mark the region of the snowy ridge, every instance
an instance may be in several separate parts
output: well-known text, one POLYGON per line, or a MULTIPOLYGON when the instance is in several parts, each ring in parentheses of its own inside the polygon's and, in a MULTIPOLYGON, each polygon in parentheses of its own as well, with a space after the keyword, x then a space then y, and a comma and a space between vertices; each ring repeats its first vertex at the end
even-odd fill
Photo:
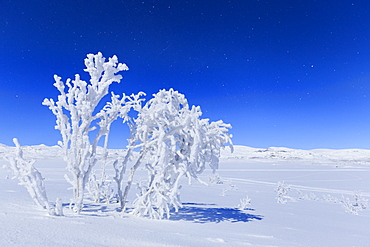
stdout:
POLYGON ((328 149, 320 149, 306 150, 294 149, 282 147, 271 147, 266 149, 260 148, 251 148, 251 147, 235 145, 234 148, 234 152, 231 154, 228 148, 224 149, 221 154, 221 158, 226 159, 257 159, 292 160, 336 160, 364 162, 370 162, 370 150, 360 149, 344 149, 340 150, 328 149))
MULTIPOLYGON (((271 147, 266 149, 262 148, 254 148, 246 146, 236 145, 235 144, 233 153, 231 153, 229 148, 227 147, 221 151, 221 159, 240 159, 251 160, 255 159, 260 160, 313 160, 339 161, 341 160, 344 162, 349 161, 363 163, 370 163, 370 150, 364 149, 318 149, 308 150, 294 149, 282 147, 271 147)), ((47 146, 41 143, 40 145, 22 146, 27 158, 57 158, 61 157, 61 148, 58 146, 47 146)), ((112 159, 113 158, 123 155, 126 151, 125 149, 108 149, 109 155, 112 159)), ((12 151, 15 148, 0 143, 0 158, 12 151)), ((98 147, 97 149, 98 157, 104 154, 104 147, 98 147)))

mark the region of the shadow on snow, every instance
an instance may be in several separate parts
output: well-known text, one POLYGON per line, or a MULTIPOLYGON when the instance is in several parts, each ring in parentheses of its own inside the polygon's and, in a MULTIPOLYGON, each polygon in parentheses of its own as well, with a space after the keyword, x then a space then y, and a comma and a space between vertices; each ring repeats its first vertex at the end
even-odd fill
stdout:
MULTIPOLYGON (((223 221, 238 222, 248 222, 254 220, 262 220, 264 216, 250 214, 245 212, 246 210, 241 210, 234 208, 223 208, 209 207, 215 204, 208 204, 184 203, 182 208, 180 208, 178 212, 171 213, 170 220, 178 221, 182 220, 187 221, 191 221, 195 223, 207 223, 214 222, 218 223, 223 221)), ((247 209, 252 210, 254 209, 247 209)))

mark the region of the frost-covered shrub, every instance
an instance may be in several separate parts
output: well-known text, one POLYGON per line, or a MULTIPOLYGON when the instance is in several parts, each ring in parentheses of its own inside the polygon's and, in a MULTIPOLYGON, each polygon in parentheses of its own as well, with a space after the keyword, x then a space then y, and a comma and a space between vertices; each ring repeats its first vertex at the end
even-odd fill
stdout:
POLYGON ((296 193, 297 192, 299 196, 298 199, 301 200, 305 200, 316 201, 320 199, 313 193, 312 192, 308 194, 306 193, 301 192, 300 190, 296 189, 296 193))
POLYGON ((342 199, 340 201, 341 205, 342 205, 346 212, 351 213, 357 215, 358 215, 358 211, 362 210, 363 209, 357 206, 354 202, 350 200, 350 198, 342 196, 342 199))
POLYGON ((275 191, 277 195, 276 200, 277 198, 277 203, 284 204, 286 204, 289 198, 290 199, 292 198, 287 195, 290 190, 290 186, 285 184, 284 181, 279 181, 275 190, 275 191))
POLYGON ((223 182, 221 178, 218 174, 213 174, 209 176, 209 184, 215 185, 218 184, 223 184, 223 182))
POLYGON ((50 215, 53 215, 54 213, 53 207, 49 204, 44 184, 44 180, 41 174, 34 166, 35 160, 28 160, 24 159, 22 149, 17 139, 14 137, 13 141, 16 146, 16 152, 14 156, 9 156, 5 157, 9 162, 11 168, 15 175, 15 178, 18 178, 19 184, 25 187, 36 204, 40 206, 48 211, 50 215))
POLYGON ((361 192, 360 191, 356 191, 353 193, 354 201, 354 205, 362 209, 363 210, 367 209, 368 205, 368 199, 364 198, 361 192))
POLYGON ((118 59, 115 55, 107 60, 99 53, 95 55, 89 53, 85 61, 86 69, 83 70, 88 72, 91 78, 89 82, 83 81, 77 73, 74 80, 67 79, 65 83, 61 81, 61 77, 54 75, 55 82, 54 85, 58 90, 60 94, 56 102, 52 99, 45 99, 42 104, 48 106, 56 117, 56 124, 55 128, 59 130, 62 136, 62 140, 58 143, 62 148, 64 152, 64 158, 71 176, 65 176, 67 180, 72 186, 74 197, 72 201, 73 210, 79 214, 83 206, 84 191, 92 170, 97 161, 96 154, 97 145, 101 137, 105 137, 104 146, 106 150, 111 123, 119 117, 128 120, 128 112, 132 107, 136 107, 140 102, 139 97, 143 94, 128 96, 124 95, 120 98, 119 96, 112 93, 111 100, 99 112, 97 107, 103 97, 109 93, 109 86, 114 82, 120 82, 122 76, 117 74, 118 72, 128 70, 126 64, 118 63, 118 59), (90 132, 98 128, 96 136, 90 142, 90 132))
POLYGON ((227 196, 228 191, 234 191, 238 190, 238 187, 234 184, 232 180, 227 180, 229 181, 224 181, 223 180, 222 185, 223 183, 226 188, 223 188, 221 194, 219 195, 223 196, 227 196))
POLYGON ((105 203, 109 204, 115 196, 113 186, 112 188, 112 183, 109 179, 109 176, 104 176, 104 179, 100 180, 98 180, 95 173, 93 172, 90 176, 89 180, 86 186, 86 188, 90 195, 93 199, 96 202, 100 202, 104 201, 105 203))
POLYGON ((342 198, 340 201, 346 212, 358 215, 358 212, 363 210, 367 209, 368 205, 368 200, 364 198, 360 192, 359 191, 355 191, 353 194, 353 200, 350 199, 350 198, 342 196, 342 198))
POLYGON ((338 203, 339 201, 340 200, 336 197, 331 196, 333 195, 327 194, 329 195, 323 195, 323 199, 325 202, 334 203, 338 203))
POLYGON ((240 210, 245 210, 249 208, 247 207, 249 207, 251 203, 251 198, 250 200, 249 196, 245 196, 247 197, 240 199, 240 202, 237 207, 240 210))
MULTIPOLYGON (((214 171, 218 168, 220 149, 229 144, 232 149, 231 136, 228 131, 232 126, 221 121, 211 122, 207 119, 200 119, 202 113, 200 107, 193 106, 190 108, 184 95, 174 90, 160 90, 151 100, 146 103, 140 111, 132 126, 133 131, 130 140, 130 150, 140 148, 139 158, 131 169, 127 184, 122 196, 120 196, 122 208, 124 210, 126 197, 132 183, 133 176, 145 156, 146 162, 145 166, 148 173, 148 177, 146 185, 133 203, 134 208, 131 214, 153 218, 169 217, 169 212, 172 207, 177 211, 181 204, 179 198, 180 182, 183 177, 187 177, 190 184, 192 178, 204 184, 198 177, 208 165, 214 171)), ((121 181, 118 175, 116 181, 121 181)), ((125 165, 120 166, 123 170, 125 165)))

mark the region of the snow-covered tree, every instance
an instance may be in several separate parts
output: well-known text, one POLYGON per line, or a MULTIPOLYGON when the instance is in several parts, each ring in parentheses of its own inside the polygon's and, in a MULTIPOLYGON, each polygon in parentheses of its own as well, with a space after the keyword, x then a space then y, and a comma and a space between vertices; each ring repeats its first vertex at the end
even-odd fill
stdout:
POLYGON ((89 82, 83 81, 77 73, 74 80, 68 79, 64 83, 58 75, 54 76, 55 81, 54 85, 58 90, 60 94, 56 102, 52 99, 45 99, 42 104, 48 106, 56 117, 56 124, 55 128, 59 130, 62 136, 62 140, 58 143, 62 148, 64 152, 64 158, 67 163, 67 168, 71 174, 71 177, 66 175, 66 179, 72 186, 74 194, 74 198, 72 202, 74 211, 79 213, 83 206, 83 200, 85 188, 92 170, 97 161, 96 154, 98 142, 104 135, 105 139, 104 147, 107 148, 108 137, 110 130, 110 125, 120 116, 125 122, 128 118, 127 112, 133 107, 140 105, 140 97, 142 93, 135 95, 127 96, 124 94, 121 98, 113 93, 110 101, 99 112, 97 108, 103 97, 109 93, 109 86, 114 82, 120 82, 122 76, 117 74, 118 72, 128 70, 127 64, 118 63, 118 58, 114 56, 106 60, 99 51, 98 55, 88 54, 84 62, 86 67, 84 71, 88 72, 91 78, 89 82), (96 136, 90 140, 91 136, 91 131, 98 129, 96 136))
POLYGON ((133 203, 134 208, 131 214, 159 219, 169 216, 170 209, 174 207, 176 212, 181 205, 179 198, 180 182, 181 178, 187 177, 189 181, 193 178, 202 183, 198 176, 209 165, 214 171, 218 168, 220 149, 228 144, 232 149, 231 136, 228 131, 232 126, 221 121, 211 122, 207 119, 200 119, 202 113, 200 107, 193 106, 190 108, 184 95, 172 89, 160 91, 142 107, 131 129, 134 129, 131 139, 129 149, 141 148, 139 157, 131 170, 121 201, 122 209, 124 209, 126 197, 132 183, 134 173, 145 157, 148 176, 146 183, 141 184, 141 193, 133 203))

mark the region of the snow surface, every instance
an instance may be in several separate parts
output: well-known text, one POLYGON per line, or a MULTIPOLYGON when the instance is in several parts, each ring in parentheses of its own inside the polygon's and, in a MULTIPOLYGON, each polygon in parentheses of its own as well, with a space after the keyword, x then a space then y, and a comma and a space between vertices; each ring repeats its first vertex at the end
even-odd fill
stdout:
MULTIPOLYGON (((69 185, 63 177, 66 172, 66 165, 60 157, 60 147, 39 146, 24 147, 25 157, 38 159, 35 165, 45 178, 45 184, 49 199, 55 201, 58 197, 62 199, 65 216, 48 216, 46 212, 36 206, 24 187, 18 185, 18 181, 11 179, 12 174, 5 159, 0 162, 0 190, 0 246, 370 246, 370 206, 355 215, 347 212, 340 201, 346 199, 353 201, 354 191, 360 191, 364 200, 370 199, 370 150, 299 150, 275 147, 264 149, 236 146, 233 154, 223 150, 218 179, 213 178, 212 182, 208 187, 195 182, 189 186, 185 180, 180 194, 184 207, 177 213, 172 214, 170 220, 151 220, 117 212, 118 204, 99 204, 92 202, 87 194, 84 208, 80 216, 73 213, 67 208, 73 193, 68 189, 69 185), (290 189, 286 196, 287 204, 278 204, 275 189, 282 180, 290 189), (237 210, 240 200, 249 196, 251 203, 246 210, 237 210)), ((0 158, 14 152, 14 148, 0 144, 0 158)), ((211 170, 206 170, 201 177, 207 183, 212 176, 211 170)), ((110 150, 111 159, 123 153, 123 150, 110 150)), ((135 176, 137 180, 146 176, 144 169, 135 176)), ((130 202, 135 196, 134 189, 129 196, 130 202)))

